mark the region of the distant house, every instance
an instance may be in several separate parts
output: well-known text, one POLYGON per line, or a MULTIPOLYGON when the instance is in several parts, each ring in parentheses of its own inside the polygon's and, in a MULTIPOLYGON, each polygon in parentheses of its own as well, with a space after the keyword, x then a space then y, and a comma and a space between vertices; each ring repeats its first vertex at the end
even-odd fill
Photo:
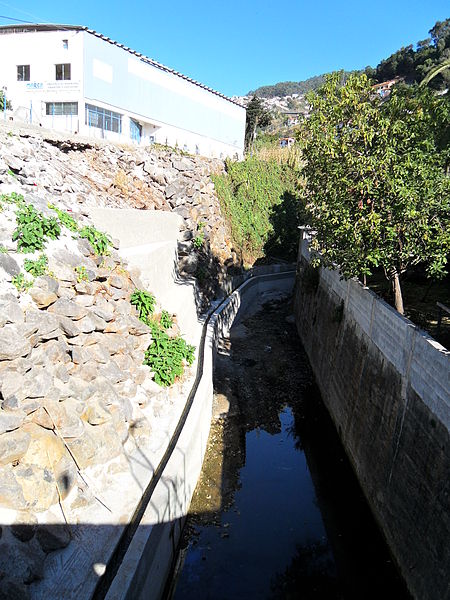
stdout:
POLYGON ((284 137, 279 139, 279 146, 282 148, 288 148, 292 146, 295 142, 295 139, 291 137, 284 137))
POLYGON ((299 114, 301 113, 286 113, 286 124, 289 128, 293 126, 298 125, 299 121, 299 114))
POLYGON ((111 39, 83 26, 47 24, 0 25, 0 89, 5 90, 7 99, 12 102, 15 118, 60 131, 67 131, 91 137, 144 145, 155 142, 181 148, 193 153, 209 156, 243 156, 246 112, 244 107, 218 92, 111 39))
POLYGON ((396 78, 391 80, 380 83, 373 86, 372 85, 372 89, 382 98, 385 98, 389 96, 391 92, 391 88, 400 81, 400 78, 396 78))

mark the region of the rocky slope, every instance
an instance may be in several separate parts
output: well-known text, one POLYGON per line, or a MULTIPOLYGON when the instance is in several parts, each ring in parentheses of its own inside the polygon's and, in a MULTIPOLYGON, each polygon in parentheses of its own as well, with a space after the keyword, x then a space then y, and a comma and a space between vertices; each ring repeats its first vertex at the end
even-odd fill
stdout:
MULTIPOLYGON (((203 262, 225 273, 224 262, 234 262, 209 173, 223 168, 223 163, 161 150, 149 151, 71 139, 33 130, 11 130, 9 126, 0 127, 0 524, 0 597, 27 598, 34 595, 36 585, 44 578, 50 556, 66 546, 78 544, 83 536, 75 529, 78 523, 125 523, 140 498, 143 483, 132 468, 136 455, 150 457, 148 470, 164 449, 168 430, 160 424, 176 421, 179 400, 189 385, 189 371, 170 391, 157 386, 148 367, 142 365, 144 353, 152 340, 150 328, 141 321, 129 298, 134 290, 142 288, 138 273, 131 270, 121 258, 117 246, 104 253, 91 236, 82 237, 80 231, 90 231, 89 208, 93 206, 133 207, 150 210, 172 210, 183 216, 180 269, 193 274, 203 262), (19 252, 30 241, 24 227, 17 236, 19 219, 27 221, 26 214, 43 226, 43 247, 32 253, 19 252), (201 252, 193 252, 195 234, 203 238, 201 252), (119 491, 126 488, 126 499, 119 491), (69 227, 73 219, 77 229, 69 227)), ((169 333, 173 336, 179 332, 176 322, 169 333)))
MULTIPOLYGON (((62 135, 30 127, 17 127, 0 121, 0 182, 18 184, 27 191, 44 192, 48 195, 56 194, 59 203, 77 213, 88 214, 90 206, 125 207, 146 210, 160 210, 173 211, 181 215, 185 221, 185 240, 195 236, 200 223, 205 243, 204 252, 212 256, 217 264, 235 264, 239 261, 232 247, 210 176, 212 172, 223 172, 224 161, 182 154, 174 150, 154 146, 150 149, 115 145, 74 136, 70 139, 62 135)), ((193 248, 187 244, 180 253, 184 255, 193 248)), ((189 273, 194 271, 190 263, 189 273)))

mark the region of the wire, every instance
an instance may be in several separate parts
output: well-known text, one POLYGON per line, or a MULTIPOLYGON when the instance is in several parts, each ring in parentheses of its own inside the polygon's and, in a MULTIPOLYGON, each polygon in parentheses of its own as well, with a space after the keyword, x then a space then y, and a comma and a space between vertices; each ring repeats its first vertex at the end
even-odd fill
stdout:
POLYGON ((22 22, 20 23, 25 23, 29 24, 29 21, 19 19, 15 18, 7 17, 9 16, 0 15, 0 18, 6 19, 11 21, 22 22))

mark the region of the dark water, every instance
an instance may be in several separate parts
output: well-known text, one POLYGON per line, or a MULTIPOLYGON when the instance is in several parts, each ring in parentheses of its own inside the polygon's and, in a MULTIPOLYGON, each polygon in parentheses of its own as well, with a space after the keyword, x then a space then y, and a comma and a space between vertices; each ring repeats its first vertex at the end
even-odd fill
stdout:
POLYGON ((273 302, 244 323, 248 332, 240 326, 218 363, 215 378, 215 393, 230 400, 230 412, 225 421, 213 427, 211 445, 181 543, 180 564, 169 596, 177 599, 302 599, 323 598, 336 599, 409 598, 369 510, 328 415, 324 409, 307 360, 293 326, 285 320, 290 311, 289 303, 273 302))

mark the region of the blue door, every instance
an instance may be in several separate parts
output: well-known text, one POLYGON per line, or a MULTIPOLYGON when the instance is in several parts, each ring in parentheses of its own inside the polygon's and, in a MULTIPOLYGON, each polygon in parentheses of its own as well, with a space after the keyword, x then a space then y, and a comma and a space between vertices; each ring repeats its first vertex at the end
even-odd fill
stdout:
POLYGON ((132 119, 130 119, 130 132, 131 138, 139 143, 140 143, 142 134, 142 126, 136 121, 132 119))

